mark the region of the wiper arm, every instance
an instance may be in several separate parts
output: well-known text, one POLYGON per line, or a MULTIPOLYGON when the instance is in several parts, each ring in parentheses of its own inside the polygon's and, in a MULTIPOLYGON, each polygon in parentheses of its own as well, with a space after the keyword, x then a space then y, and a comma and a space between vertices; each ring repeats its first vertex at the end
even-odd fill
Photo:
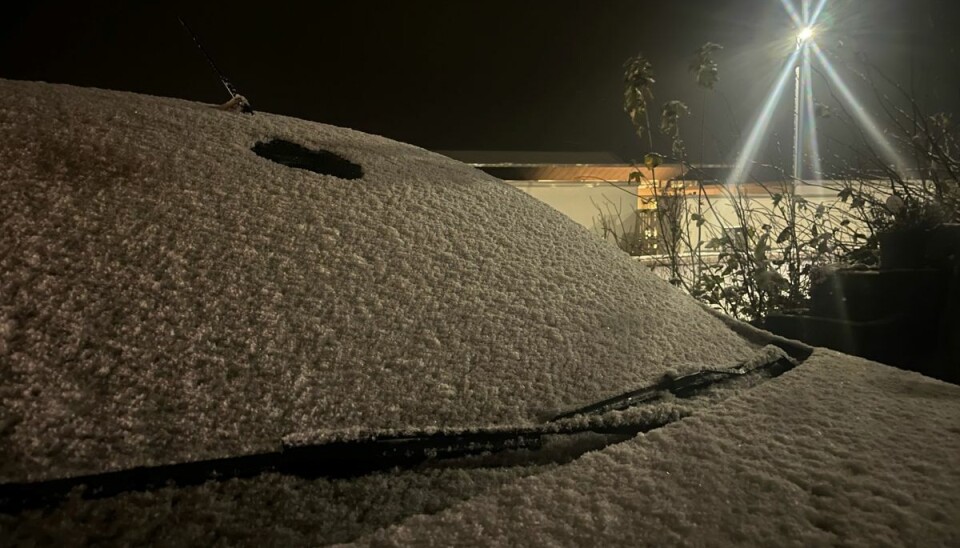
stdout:
POLYGON ((755 365, 745 363, 726 369, 703 369, 694 373, 675 377, 668 376, 656 384, 608 398, 555 416, 549 422, 555 422, 581 415, 600 415, 608 412, 622 410, 660 399, 666 392, 678 398, 688 398, 708 387, 727 382, 735 378, 755 373, 765 372, 771 377, 776 377, 798 365, 796 361, 782 355, 755 365))
POLYGON ((172 485, 183 486, 198 485, 209 481, 252 477, 271 472, 309 478, 346 478, 399 468, 409 469, 430 460, 455 458, 514 449, 539 449, 545 436, 588 432, 632 435, 653 430, 674 421, 676 417, 659 417, 617 426, 558 422, 579 415, 597 415, 655 401, 665 392, 681 398, 691 397, 710 386, 761 371, 774 377, 796 366, 797 362, 781 355, 758 365, 742 364, 729 369, 706 369, 687 375, 667 378, 654 385, 620 395, 558 415, 543 424, 517 428, 496 428, 408 434, 373 434, 369 437, 320 443, 286 444, 274 452, 156 466, 140 467, 89 475, 33 482, 0 484, 0 513, 16 513, 29 508, 43 507, 63 501, 74 488, 84 487, 83 498, 104 498, 131 491, 145 491, 172 485))

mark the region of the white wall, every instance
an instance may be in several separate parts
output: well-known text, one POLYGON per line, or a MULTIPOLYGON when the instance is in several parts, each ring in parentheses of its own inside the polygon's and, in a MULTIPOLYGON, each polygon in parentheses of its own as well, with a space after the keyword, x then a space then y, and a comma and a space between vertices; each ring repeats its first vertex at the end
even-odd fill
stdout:
MULTIPOLYGON (((636 185, 622 183, 613 184, 590 182, 525 182, 507 181, 513 186, 546 203, 585 227, 598 233, 599 205, 604 215, 619 214, 625 226, 634 227, 633 218, 637 210, 636 185)), ((735 215, 734 205, 729 198, 715 196, 711 198, 713 210, 705 207, 704 216, 710 225, 736 228, 740 223, 735 215)), ((804 197, 814 208, 821 203, 835 201, 838 193, 823 188, 821 184, 815 185, 800 184, 797 188, 797 194, 804 197)), ((759 191, 754 187, 747 199, 753 208, 772 208, 774 199, 768 194, 759 191)), ((696 211, 696 195, 687 199, 691 211, 696 211)), ((703 233, 703 239, 709 239, 710 235, 703 233)), ((691 230, 691 234, 695 236, 695 230, 691 230)))
POLYGON ((635 184, 621 184, 562 182, 554 183, 532 182, 509 182, 508 183, 547 204, 589 229, 595 230, 595 221, 600 214, 599 206, 606 213, 619 210, 624 222, 633 217, 637 203, 635 184))

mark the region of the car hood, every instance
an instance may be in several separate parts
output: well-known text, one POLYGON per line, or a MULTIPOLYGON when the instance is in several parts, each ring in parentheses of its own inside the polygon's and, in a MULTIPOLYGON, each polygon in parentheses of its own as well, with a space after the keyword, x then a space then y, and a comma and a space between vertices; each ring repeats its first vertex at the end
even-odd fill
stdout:
POLYGON ((315 546, 352 541, 356 546, 447 546, 451 545, 570 546, 895 545, 954 546, 960 538, 960 478, 955 465, 960 448, 960 387, 819 348, 803 363, 779 377, 738 392, 663 427, 614 444, 600 443, 577 460, 519 450, 513 459, 463 460, 456 464, 371 474, 349 479, 309 478, 272 473, 192 486, 179 485, 88 500, 76 491, 62 504, 0 516, 0 534, 12 543, 209 546, 215 544, 261 546, 315 546))
POLYGON ((23 482, 271 451, 297 432, 488 427, 535 424, 551 414, 655 382, 667 371, 730 366, 746 359, 757 349, 717 318, 616 249, 542 203, 470 167, 416 147, 346 129, 268 114, 243 115, 188 101, 58 85, 0 80, 0 367, 2 399, 0 482, 23 482), (350 169, 325 175, 283 160, 299 150, 312 151, 350 169), (258 155, 277 143, 289 144, 272 160, 258 155))
POLYGON ((960 540, 960 472, 956 466, 960 448, 960 387, 831 351, 818 349, 805 363, 781 377, 729 399, 700 414, 586 455, 570 464, 504 485, 433 515, 418 515, 356 541, 355 546, 447 546, 451 545, 558 546, 763 546, 892 545, 953 546, 960 540))

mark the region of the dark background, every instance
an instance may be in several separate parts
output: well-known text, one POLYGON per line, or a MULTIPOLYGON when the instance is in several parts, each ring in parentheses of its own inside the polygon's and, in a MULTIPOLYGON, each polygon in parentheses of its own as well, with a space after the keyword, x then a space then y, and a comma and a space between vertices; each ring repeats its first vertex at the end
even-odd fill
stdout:
MULTIPOLYGON (((653 62, 657 74, 656 103, 681 98, 695 113, 684 124, 685 134, 699 136, 700 116, 706 111, 705 161, 729 161, 738 141, 737 129, 750 123, 792 45, 795 32, 779 0, 610 0, 362 1, 323 0, 312 2, 170 2, 38 1, 5 7, 0 23, 0 77, 68 83, 220 103, 229 98, 175 18, 178 13, 188 22, 222 70, 257 109, 358 129, 433 149, 611 151, 629 160, 645 153, 622 110, 622 66, 627 57, 641 51, 653 62), (687 67, 694 50, 708 40, 726 46, 718 56, 722 84, 705 100, 687 67)), ((955 110, 960 101, 960 37, 960 2, 953 0, 831 0, 828 5, 819 42, 847 59, 861 50, 897 79, 911 86, 931 110, 955 110)), ((779 107, 765 155, 775 157, 778 137, 790 143, 792 87, 779 107)), ((688 137, 692 158, 700 155, 699 137, 688 137)), ((818 82, 818 101, 830 99, 818 82)))

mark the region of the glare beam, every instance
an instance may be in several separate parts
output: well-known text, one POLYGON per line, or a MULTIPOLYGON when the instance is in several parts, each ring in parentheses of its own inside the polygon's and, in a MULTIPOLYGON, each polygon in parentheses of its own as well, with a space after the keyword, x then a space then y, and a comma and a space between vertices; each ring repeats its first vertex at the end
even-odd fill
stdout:
POLYGON ((797 11, 795 7, 790 0, 781 0, 781 3, 788 14, 797 28, 804 26, 804 22, 800 15, 797 11))
POLYGON ((843 81, 829 60, 816 45, 812 44, 812 49, 830 82, 839 92, 843 100, 851 107, 850 109, 875 146, 879 148, 882 157, 887 161, 893 163, 898 173, 903 173, 903 168, 906 164, 886 138, 883 132, 854 95, 850 89, 843 81))
POLYGON ((789 80, 795 69, 800 50, 798 49, 792 53, 766 100, 760 114, 755 122, 743 147, 735 165, 727 180, 727 186, 742 183, 748 167, 753 161, 756 155, 772 119, 775 108, 783 94, 789 80))
POLYGON ((809 27, 815 24, 824 10, 827 0, 821 0, 817 6, 814 10, 807 24, 809 27))
POLYGON ((808 153, 812 169, 811 178, 818 179, 822 177, 822 165, 819 152, 819 148, 813 88, 813 82, 811 66, 811 56, 809 52, 809 48, 805 48, 802 61, 802 70, 804 77, 803 99, 805 104, 803 115, 804 115, 804 127, 807 133, 807 139, 808 153))

